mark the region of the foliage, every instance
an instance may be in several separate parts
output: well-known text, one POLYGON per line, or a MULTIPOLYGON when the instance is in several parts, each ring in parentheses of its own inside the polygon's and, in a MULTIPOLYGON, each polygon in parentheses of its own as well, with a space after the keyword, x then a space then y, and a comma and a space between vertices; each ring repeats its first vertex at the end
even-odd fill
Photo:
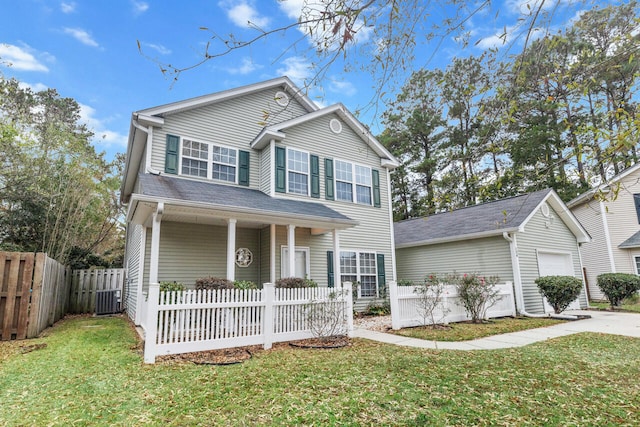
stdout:
POLYGON ((196 280, 195 285, 196 290, 211 290, 230 289, 234 289, 234 283, 226 279, 210 276, 208 277, 200 278, 196 280))
POLYGON ((89 141, 93 135, 80 120, 80 105, 71 98, 63 98, 53 89, 35 92, 23 87, 15 80, 5 80, 0 76, 0 190, 0 248, 32 252, 43 252, 65 264, 72 261, 87 265, 119 263, 123 249, 122 240, 123 228, 119 220, 122 213, 117 194, 120 172, 124 163, 122 155, 113 162, 106 162, 103 154, 97 153, 89 141), (99 258, 111 258, 103 263, 99 258))
POLYGON ((275 283, 275 288, 299 288, 316 287, 318 286, 317 282, 307 278, 291 277, 283 278, 278 279, 275 283))
POLYGON ((432 274, 426 277, 423 282, 417 285, 414 291, 418 296, 417 304, 417 308, 423 319, 423 325, 430 325, 433 329, 438 324, 443 322, 450 310, 444 306, 444 301, 443 296, 445 293, 445 285, 436 275, 432 274))
POLYGON ((234 288, 237 289, 249 290, 254 289, 258 289, 258 287, 254 282, 245 280, 238 280, 234 281, 234 288))
POLYGON ((456 274, 449 275, 444 278, 437 278, 433 280, 440 280, 446 283, 453 284, 456 288, 462 305, 471 319, 472 323, 481 323, 486 317, 487 310, 493 306, 499 298, 499 291, 495 286, 499 280, 498 276, 492 276, 486 277, 475 274, 465 274, 462 275, 456 274))
POLYGON ((163 281, 159 283, 159 288, 160 292, 180 292, 185 290, 185 286, 182 283, 174 281, 170 282, 171 281, 163 281))
POLYGON ((582 281, 574 276, 543 276, 536 279, 535 282, 542 294, 553 308, 555 313, 558 314, 565 310, 579 295, 582 289, 582 281))
POLYGON ((397 286, 414 286, 415 283, 411 280, 405 279, 398 279, 397 284, 397 286))
POLYGON ((40 350, 20 355, 19 348, 26 342, 0 342, 0 353, 6 348, 19 350, 6 358, 0 357, 0 418, 7 426, 84 425, 201 425, 206 419, 221 425, 404 425, 467 425, 570 425, 633 424, 631 416, 638 404, 637 383, 631 379, 640 377, 640 339, 604 334, 578 334, 511 349, 467 352, 418 349, 354 339, 350 347, 336 350, 304 350, 278 344, 268 351, 252 347, 253 359, 242 364, 219 367, 165 362, 144 366, 135 330, 122 318, 71 317, 59 323, 29 344, 42 343, 48 345, 40 350))
POLYGON ((364 313, 369 315, 378 316, 383 316, 391 314, 391 309, 390 302, 387 300, 380 302, 373 302, 367 305, 366 309, 364 313))
POLYGON ((619 306, 621 301, 632 296, 636 292, 640 291, 640 276, 624 273, 607 273, 597 276, 597 285, 605 295, 609 301, 612 309, 616 306, 619 306))
MULTIPOLYGON (((614 308, 618 310, 633 312, 640 313, 640 298, 635 297, 638 294, 634 294, 631 298, 627 298, 621 301, 620 305, 614 308)), ((591 301, 589 306, 601 309, 606 309, 611 307, 610 302, 595 302, 591 301)))
POLYGON ((349 313, 345 309, 346 290, 342 289, 338 289, 330 291, 326 298, 322 298, 313 299, 310 303, 306 305, 306 316, 312 335, 317 338, 326 339, 333 337, 346 335, 348 326, 347 322, 349 313))

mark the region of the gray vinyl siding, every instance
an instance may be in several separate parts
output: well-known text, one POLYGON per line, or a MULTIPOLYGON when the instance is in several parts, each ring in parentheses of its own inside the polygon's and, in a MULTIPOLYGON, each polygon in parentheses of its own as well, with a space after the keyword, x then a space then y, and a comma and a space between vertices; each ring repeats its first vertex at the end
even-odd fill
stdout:
MULTIPOLYGON (((226 257, 227 227, 221 226, 171 222, 161 222, 158 281, 179 281, 192 288, 198 278, 210 276, 226 278, 226 257)), ((235 267, 236 280, 248 280, 258 283, 260 279, 260 234, 258 229, 237 228, 236 233, 236 248, 246 247, 253 253, 254 261, 248 268, 235 267)), ((151 228, 147 230, 145 265, 145 290, 148 286, 149 270, 149 262, 151 250, 151 228)))
POLYGON ((260 167, 259 174, 260 178, 259 187, 260 191, 266 194, 270 194, 271 188, 272 170, 276 170, 271 166, 272 159, 270 146, 269 145, 260 152, 260 167))
POLYGON ((125 264, 127 268, 127 281, 125 285, 125 299, 124 303, 127 314, 131 319, 135 319, 135 315, 137 299, 138 281, 141 273, 140 250, 142 235, 142 226, 130 224, 127 230, 127 259, 125 264))
POLYGON ((611 272, 610 256, 608 252, 603 220, 600 207, 600 202, 592 200, 572 208, 572 212, 591 236, 592 240, 581 244, 580 250, 583 266, 586 272, 586 279, 588 286, 590 298, 593 300, 601 300, 606 298, 597 285, 597 276, 601 274, 611 272))
POLYGON ((513 272, 510 253, 509 244, 503 237, 497 236, 470 240, 396 249, 396 258, 398 279, 405 279, 420 283, 428 274, 435 273, 441 274, 450 273, 476 273, 487 276, 498 276, 501 283, 509 281, 513 282, 513 272))
POLYGON ((260 251, 261 256, 259 260, 260 264, 260 284, 268 283, 270 280, 270 227, 265 227, 260 230, 260 251))
MULTIPOLYGON (((526 224, 524 232, 516 234, 523 294, 526 311, 532 313, 544 313, 543 299, 535 282, 539 275, 537 251, 562 252, 570 253, 573 264, 574 275, 582 280, 582 274, 577 241, 574 235, 560 219, 555 211, 551 209, 553 220, 549 221, 538 210, 526 224)), ((585 308, 588 304, 583 290, 580 297, 580 305, 585 308)))
POLYGON ((307 112, 293 99, 287 107, 279 107, 274 100, 277 89, 273 88, 214 104, 168 115, 162 128, 155 129, 153 135, 152 168, 157 170, 164 171, 166 140, 166 134, 175 135, 200 141, 238 149, 250 151, 250 187, 258 189, 260 180, 258 152, 250 149, 250 143, 260 132, 266 123, 276 123, 294 118, 307 112), (265 111, 268 115, 265 121, 265 111))

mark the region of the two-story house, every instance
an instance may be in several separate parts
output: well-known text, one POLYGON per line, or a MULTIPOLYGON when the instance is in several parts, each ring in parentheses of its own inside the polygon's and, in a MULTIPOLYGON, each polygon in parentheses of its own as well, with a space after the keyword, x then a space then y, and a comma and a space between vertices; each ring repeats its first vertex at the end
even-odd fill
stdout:
POLYGON ((144 294, 150 282, 177 281, 192 286, 198 278, 209 276, 265 283, 284 277, 306 277, 318 282, 319 286, 334 286, 343 281, 359 283, 356 309, 383 295, 388 280, 395 280, 395 267, 389 174, 399 163, 341 103, 320 109, 285 76, 264 82, 138 111, 132 115, 124 175, 121 187, 121 200, 128 205, 125 265, 128 273, 125 301, 128 314, 138 323, 144 294))
POLYGON ((572 212, 592 236, 592 240, 582 245, 581 252, 590 298, 594 300, 607 299, 597 285, 597 276, 604 273, 621 273, 640 274, 640 164, 636 164, 613 177, 606 183, 584 193, 567 203, 572 212))

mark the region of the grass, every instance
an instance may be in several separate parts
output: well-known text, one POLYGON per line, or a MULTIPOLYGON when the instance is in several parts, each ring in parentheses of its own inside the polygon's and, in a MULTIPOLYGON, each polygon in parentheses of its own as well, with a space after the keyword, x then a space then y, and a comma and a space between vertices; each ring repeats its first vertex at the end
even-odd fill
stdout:
POLYGON ((179 364, 143 365, 132 328, 121 318, 72 318, 59 323, 37 342, 46 343, 46 348, 23 354, 17 352, 15 344, 0 343, 0 348, 12 347, 0 364, 0 426, 37 426, 98 425, 121 426, 156 425, 343 425, 347 426, 374 425, 476 425, 480 426, 545 425, 634 425, 640 408, 640 339, 596 334, 582 334, 556 339, 517 349, 466 352, 413 349, 358 340, 350 347, 336 350, 307 350, 284 346, 256 353, 252 359, 242 364, 226 366, 179 364))
POLYGON ((467 322, 453 323, 444 328, 433 328, 430 326, 426 326, 402 329, 397 331, 389 331, 396 334, 409 337, 437 341, 465 341, 500 334, 554 325, 565 322, 561 320, 546 318, 533 318, 519 317, 517 318, 505 318, 495 319, 479 324, 475 324, 467 322))
MULTIPOLYGON (((634 300, 626 300, 622 301, 621 307, 616 307, 615 311, 626 311, 640 313, 640 299, 634 300)), ((611 306, 609 302, 589 302, 590 306, 599 309, 611 309, 611 306)))

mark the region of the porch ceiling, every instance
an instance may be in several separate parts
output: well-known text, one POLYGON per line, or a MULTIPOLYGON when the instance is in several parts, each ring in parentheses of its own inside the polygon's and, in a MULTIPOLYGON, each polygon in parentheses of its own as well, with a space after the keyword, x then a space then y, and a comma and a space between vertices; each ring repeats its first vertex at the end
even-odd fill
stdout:
POLYGON ((356 226, 357 222, 322 204, 297 200, 271 197, 257 190, 173 177, 142 174, 139 178, 139 192, 133 194, 128 220, 143 224, 148 221, 158 202, 165 202, 163 221, 170 221, 222 225, 226 224, 227 219, 236 219, 239 226, 247 228, 261 228, 269 224, 284 225, 289 224, 309 228, 330 230, 335 229, 344 229, 356 226))

